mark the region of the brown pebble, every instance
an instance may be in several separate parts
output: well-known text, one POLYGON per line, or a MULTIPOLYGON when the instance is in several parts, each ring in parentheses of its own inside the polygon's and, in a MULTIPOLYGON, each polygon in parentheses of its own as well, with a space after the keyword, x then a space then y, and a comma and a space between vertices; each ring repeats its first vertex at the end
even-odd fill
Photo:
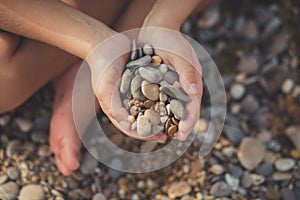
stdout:
POLYGON ((173 84, 173 86, 178 87, 176 88, 181 88, 181 85, 179 81, 175 81, 173 84))
POLYGON ((154 106, 154 102, 150 100, 146 100, 145 102, 144 100, 143 106, 148 109, 152 107, 153 104, 154 106))
POLYGON ((168 98, 168 96, 162 92, 160 92, 159 95, 159 100, 162 102, 166 102, 168 98))
POLYGON ((137 107, 141 107, 141 102, 139 100, 135 100, 134 103, 135 106, 137 107))
POLYGON ((178 127, 175 125, 171 125, 168 129, 167 133, 169 137, 174 137, 174 134, 178 131, 178 127))
POLYGON ((155 55, 153 56, 152 57, 152 63, 154 63, 158 65, 160 65, 162 62, 162 58, 159 56, 155 55))
POLYGON ((169 117, 165 123, 165 128, 166 132, 167 132, 172 123, 172 119, 170 118, 169 117))
POLYGON ((128 116, 128 120, 131 124, 132 123, 135 121, 135 117, 131 115, 128 116))

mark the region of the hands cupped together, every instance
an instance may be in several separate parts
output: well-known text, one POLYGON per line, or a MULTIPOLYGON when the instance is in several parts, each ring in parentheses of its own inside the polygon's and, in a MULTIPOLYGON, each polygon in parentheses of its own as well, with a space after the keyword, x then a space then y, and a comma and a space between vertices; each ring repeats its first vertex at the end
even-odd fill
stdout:
POLYGON ((158 140, 165 141, 166 135, 147 137, 140 137, 135 133, 130 130, 130 124, 128 120, 129 113, 122 105, 119 90, 120 78, 127 62, 130 56, 131 42, 128 38, 133 38, 138 35, 137 39, 138 43, 148 43, 152 45, 155 51, 155 54, 159 55, 168 66, 176 71, 179 75, 179 80, 183 89, 190 96, 191 101, 186 104, 187 117, 179 122, 178 132, 174 137, 180 140, 185 140, 188 135, 192 130, 199 117, 202 92, 202 79, 201 66, 193 49, 190 45, 179 32, 168 29, 166 28, 147 28, 137 29, 125 32, 122 34, 118 33, 99 44, 90 54, 86 61, 90 64, 92 84, 93 90, 101 107, 106 115, 109 117, 113 124, 128 136, 144 140, 158 140))

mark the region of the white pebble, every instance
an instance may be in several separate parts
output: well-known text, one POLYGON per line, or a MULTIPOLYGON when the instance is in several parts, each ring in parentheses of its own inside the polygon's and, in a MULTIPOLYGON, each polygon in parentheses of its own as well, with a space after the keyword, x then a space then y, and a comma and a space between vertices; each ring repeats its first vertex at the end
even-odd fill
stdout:
POLYGON ((237 84, 233 84, 230 90, 230 92, 231 96, 235 99, 240 99, 244 94, 246 90, 245 87, 241 84, 235 83, 237 84))
POLYGON ((164 74, 168 71, 168 69, 167 65, 163 63, 163 65, 162 63, 159 67, 160 71, 164 74))
POLYGON ((290 93, 294 86, 294 80, 287 78, 289 79, 285 79, 282 84, 281 88, 282 92, 286 94, 290 93))

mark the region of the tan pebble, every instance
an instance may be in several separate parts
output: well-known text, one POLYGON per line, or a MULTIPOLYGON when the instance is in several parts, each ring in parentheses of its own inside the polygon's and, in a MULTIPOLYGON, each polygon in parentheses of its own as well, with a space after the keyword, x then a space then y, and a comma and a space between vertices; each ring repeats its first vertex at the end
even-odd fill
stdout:
POLYGON ((144 96, 149 99, 155 101, 157 101, 159 97, 159 86, 156 84, 150 83, 146 81, 143 81, 141 89, 144 96))
POLYGON ((144 114, 146 118, 147 117, 149 119, 152 125, 155 125, 160 123, 160 117, 159 113, 158 113, 155 111, 151 109, 147 109, 144 114))
POLYGON ((151 134, 151 124, 148 118, 144 116, 139 116, 137 119, 137 133, 141 136, 145 137, 149 135, 150 132, 151 134))
POLYGON ((172 123, 172 119, 170 118, 168 118, 165 123, 165 127, 166 131, 167 133, 167 131, 171 125, 172 123))
POLYGON ((162 116, 167 114, 167 110, 165 106, 166 105, 159 105, 159 114, 162 116))
POLYGON ((154 63, 158 65, 160 65, 162 62, 162 58, 159 56, 155 55, 153 56, 152 57, 152 63, 154 63))
POLYGON ((141 102, 138 100, 134 100, 134 105, 137 107, 141 107, 141 102))
POLYGON ((140 108, 135 106, 132 106, 130 109, 130 115, 134 116, 135 118, 137 116, 140 111, 140 108))
POLYGON ((168 132, 167 133, 169 137, 174 137, 174 134, 178 131, 178 127, 176 125, 172 125, 168 128, 168 132))
POLYGON ((221 150, 222 148, 223 147, 221 143, 216 143, 214 147, 216 150, 221 150))
POLYGON ((131 115, 128 116, 128 120, 131 124, 132 123, 135 121, 135 117, 131 115))
POLYGON ((173 86, 178 87, 176 88, 181 88, 181 85, 179 81, 175 81, 173 84, 173 86))
POLYGON ((207 129, 208 125, 205 119, 198 119, 198 121, 197 121, 195 126, 194 129, 197 133, 205 132, 207 129))
POLYGON ((293 158, 295 159, 299 159, 300 157, 300 152, 298 150, 294 149, 292 149, 290 153, 293 158))
POLYGON ((154 110, 157 112, 159 112, 159 103, 157 102, 154 106, 154 110))
POLYGON ((154 102, 150 100, 146 100, 145 102, 144 100, 143 106, 147 108, 148 109, 152 107, 153 104, 154 106, 154 102))
POLYGON ((136 130, 137 126, 137 122, 136 121, 131 124, 131 129, 132 131, 136 130))
POLYGON ((166 81, 162 81, 158 84, 160 84, 160 86, 168 85, 170 84, 166 81))
POLYGON ((168 96, 162 92, 160 92, 159 95, 159 100, 162 102, 166 102, 168 98, 168 96))
POLYGON ((161 115, 160 120, 162 124, 166 123, 167 119, 168 121, 168 116, 162 116, 161 115))

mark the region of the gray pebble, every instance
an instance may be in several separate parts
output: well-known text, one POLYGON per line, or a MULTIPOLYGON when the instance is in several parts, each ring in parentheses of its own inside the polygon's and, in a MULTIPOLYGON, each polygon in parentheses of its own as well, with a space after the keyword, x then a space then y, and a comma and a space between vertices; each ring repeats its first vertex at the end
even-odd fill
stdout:
POLYGON ((37 131, 35 131, 31 133, 31 138, 33 142, 38 143, 45 144, 47 142, 48 138, 47 134, 43 132, 37 131))
POLYGON ((159 125, 153 125, 152 128, 152 133, 156 135, 162 133, 164 129, 164 127, 159 125))
POLYGON ((237 190, 239 186, 239 179, 234 177, 228 173, 226 173, 225 176, 226 183, 230 186, 233 191, 237 191, 237 190))
POLYGON ((148 118, 144 116, 139 116, 137 119, 137 133, 141 136, 145 137, 149 135, 151 132, 151 124, 148 118))
POLYGON ((138 48, 138 56, 139 58, 143 57, 143 53, 142 48, 138 48))
POLYGON ((178 100, 174 99, 172 101, 171 99, 170 105, 170 109, 173 114, 174 114, 175 118, 179 120, 187 118, 186 117, 186 113, 184 105, 178 100))
POLYGON ((230 92, 231 96, 235 99, 239 99, 243 96, 246 91, 245 87, 242 84, 236 83, 234 84, 233 84, 230 90, 230 92))
POLYGON ((20 173, 17 169, 13 167, 9 167, 6 172, 7 176, 12 180, 15 180, 19 178, 20 173))
POLYGON ((41 145, 38 150, 38 155, 41 157, 47 157, 51 156, 52 152, 50 148, 47 144, 43 144, 45 145, 41 145))
POLYGON ((243 131, 238 127, 237 126, 225 125, 224 128, 224 133, 227 138, 228 139, 234 144, 240 144, 240 142, 244 139, 245 135, 243 131))
POLYGON ((152 67, 148 66, 144 66, 146 67, 141 67, 139 68, 139 72, 142 77, 143 78, 148 81, 152 83, 158 83, 162 80, 163 76, 163 75, 159 69, 157 68, 152 67))
POLYGON ((161 65, 160 63, 159 69, 164 75, 168 70, 168 68, 166 64, 162 63, 161 65))
POLYGON ((42 186, 34 184, 28 184, 30 185, 23 186, 21 190, 20 189, 19 200, 44 200, 45 198, 45 194, 42 186))
POLYGON ((17 196, 19 191, 19 187, 16 183, 12 182, 9 182, 0 186, 0 199, 3 200, 9 200, 16 199, 17 196))
POLYGON ((133 106, 131 107, 129 112, 131 113, 129 114, 135 117, 137 116, 140 111, 140 108, 136 106, 133 106))
POLYGON ((179 76, 177 72, 173 71, 169 70, 171 71, 169 71, 164 74, 164 80, 168 82, 168 83, 172 85, 174 82, 179 80, 179 76))
POLYGON ((126 68, 132 68, 138 66, 144 66, 150 64, 151 60, 152 60, 151 56, 147 55, 145 56, 144 56, 136 60, 130 61, 126 66, 126 68))
POLYGON ((256 170, 256 172, 264 176, 271 176, 269 175, 273 174, 274 171, 273 164, 269 163, 263 163, 263 164, 259 166, 256 170))
POLYGON ((132 77, 133 77, 134 73, 134 71, 130 69, 126 69, 123 74, 121 79, 120 90, 121 93, 124 94, 127 92, 130 86, 132 77))
POLYGON ((137 40, 133 39, 131 49, 131 60, 135 60, 138 56, 137 46, 136 41, 137 40))
POLYGON ((242 168, 240 166, 236 165, 230 163, 228 166, 230 174, 234 177, 238 179, 239 178, 240 178, 243 172, 242 168))
POLYGON ((163 92, 169 96, 177 99, 184 102, 188 102, 190 101, 190 97, 183 92, 181 90, 174 86, 170 85, 164 85, 159 88, 159 90, 163 92))
POLYGON ((295 160, 294 160, 290 158, 280 158, 274 162, 276 163, 274 164, 276 169, 279 171, 283 171, 283 172, 291 170, 295 165, 295 160))
POLYGON ((149 44, 145 44, 143 47, 143 53, 146 55, 148 55, 152 56, 154 52, 152 46, 149 44))
POLYGON ((6 156, 10 158, 15 154, 19 152, 20 150, 21 145, 20 141, 16 140, 12 140, 7 144, 6 149, 6 156))
POLYGON ((211 194, 216 197, 225 197, 229 196, 232 192, 230 186, 224 182, 223 181, 219 181, 219 182, 214 183, 211 188, 210 191, 211 194))
POLYGON ((144 113, 144 116, 148 118, 152 125, 156 125, 160 123, 160 117, 159 113, 151 109, 147 109, 144 113))
POLYGON ((296 195, 294 191, 287 188, 283 188, 282 190, 281 188, 281 195, 283 200, 297 200, 297 199, 296 195))

